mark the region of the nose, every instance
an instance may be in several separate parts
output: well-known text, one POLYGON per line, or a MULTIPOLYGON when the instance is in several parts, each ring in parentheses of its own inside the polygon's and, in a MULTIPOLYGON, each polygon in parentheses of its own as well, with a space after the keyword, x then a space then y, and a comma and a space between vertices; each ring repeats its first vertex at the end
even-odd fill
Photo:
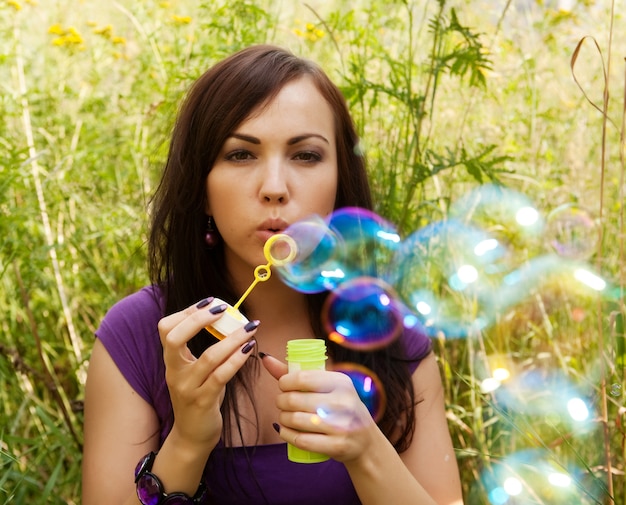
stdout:
POLYGON ((262 171, 259 195, 262 201, 269 203, 276 203, 285 204, 289 199, 289 190, 287 178, 288 176, 288 170, 286 166, 279 161, 273 161, 265 166, 265 170, 262 171))

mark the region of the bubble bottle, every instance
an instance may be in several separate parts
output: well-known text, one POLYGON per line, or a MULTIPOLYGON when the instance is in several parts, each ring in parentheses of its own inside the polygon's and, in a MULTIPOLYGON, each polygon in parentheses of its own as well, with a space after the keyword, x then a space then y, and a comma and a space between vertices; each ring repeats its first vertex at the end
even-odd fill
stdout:
MULTIPOLYGON (((288 341, 287 346, 287 358, 289 372, 304 370, 324 370, 326 358, 326 345, 324 341, 320 339, 298 339, 288 341)), ((326 455, 309 451, 303 450, 288 443, 288 459, 293 462, 302 463, 316 463, 325 461, 330 458, 326 455)))

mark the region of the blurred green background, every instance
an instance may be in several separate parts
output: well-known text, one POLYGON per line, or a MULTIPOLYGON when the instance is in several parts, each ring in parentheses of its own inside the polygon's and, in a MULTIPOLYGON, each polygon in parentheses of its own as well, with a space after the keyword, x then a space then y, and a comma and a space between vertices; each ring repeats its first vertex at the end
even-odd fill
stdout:
MULTIPOLYGON (((245 45, 274 42, 319 62, 343 90, 357 122, 372 177, 378 212, 395 223, 404 235, 447 216, 453 202, 481 184, 496 182, 528 196, 545 216, 566 203, 589 218, 580 231, 590 250, 584 259, 620 289, 624 284, 623 125, 626 47, 624 9, 607 1, 472 0, 404 1, 192 1, 0 0, 0 475, 0 503, 37 504, 79 503, 83 388, 93 334, 106 310, 116 301, 146 284, 145 249, 148 204, 166 154, 168 137, 178 105, 188 85, 213 63, 245 45)), ((560 504, 624 502, 624 379, 623 306, 618 295, 609 300, 578 293, 562 279, 543 284, 499 317, 494 325, 467 339, 435 338, 446 389, 450 425, 461 469, 467 504, 535 503, 560 504), (539 386, 530 389, 521 410, 503 403, 483 382, 497 368, 518 375, 539 372, 539 386), (550 394, 563 394, 562 380, 579 392, 589 410, 588 422, 578 424, 557 409, 550 394)), ((534 254, 523 244, 511 243, 522 257, 534 254)), ((500 377, 502 392, 510 378, 500 377)))

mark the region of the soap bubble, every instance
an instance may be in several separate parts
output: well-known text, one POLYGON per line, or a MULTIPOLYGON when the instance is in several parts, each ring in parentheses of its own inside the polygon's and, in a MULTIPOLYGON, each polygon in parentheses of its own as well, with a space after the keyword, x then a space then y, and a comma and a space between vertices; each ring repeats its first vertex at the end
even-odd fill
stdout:
POLYGON ((548 214, 545 238, 550 247, 559 255, 569 259, 580 260, 589 259, 596 251, 599 238, 598 229, 595 222, 586 210, 574 204, 565 204, 555 209, 548 214))
POLYGON ((342 284, 329 295, 322 309, 322 320, 329 339, 347 348, 362 350, 378 349, 387 345, 399 336, 403 327, 403 314, 391 287, 379 279, 368 277, 360 277, 342 284))
POLYGON ((511 307, 523 300, 533 293, 551 292, 556 288, 564 294, 570 297, 593 297, 604 294, 609 286, 608 282, 591 268, 584 263, 569 261, 553 254, 547 254, 532 259, 522 266, 506 275, 496 297, 497 307, 502 308, 511 307))
POLYGON ((368 276, 386 279, 385 268, 388 264, 395 250, 399 247, 401 239, 394 225, 369 210, 352 207, 348 207, 337 210, 328 217, 328 225, 337 235, 341 237, 344 244, 343 255, 340 261, 343 273, 342 282, 358 277, 368 276))
POLYGON ((368 409, 373 419, 377 422, 381 419, 386 407, 386 395, 382 383, 376 374, 365 366, 347 362, 342 362, 333 366, 333 370, 346 374, 350 377, 357 392, 361 400, 368 409))
MULTIPOLYGON (((528 449, 506 456, 499 460, 494 457, 492 465, 481 474, 480 483, 490 505, 523 504, 580 505, 598 503, 601 484, 594 481, 593 476, 588 475, 574 465, 560 463, 547 451, 539 449, 528 449)), ((480 489, 477 484, 471 491, 470 501, 479 502, 477 495, 480 489)))
POLYGON ((493 389, 492 393, 495 403, 511 415, 513 414, 532 417, 535 428, 542 422, 554 427, 563 427, 581 434, 589 429, 595 416, 595 411, 593 406, 579 386, 561 372, 536 368, 518 370, 508 364, 500 369, 492 369, 492 377, 501 376, 498 386, 493 389))
POLYGON ((420 320, 430 336, 443 332, 448 337, 459 337, 466 336, 473 331, 485 328, 493 317, 492 300, 501 276, 500 260, 506 255, 506 251, 500 242, 488 233, 458 221, 451 220, 432 224, 412 234, 402 242, 392 262, 393 284, 401 299, 420 320))
POLYGON ((277 265, 275 269, 286 284, 301 292, 308 293, 314 293, 332 289, 342 280, 343 274, 339 267, 339 260, 343 255, 343 241, 330 229, 325 221, 319 216, 314 215, 293 224, 285 230, 284 234, 292 238, 296 245, 297 251, 294 259, 287 263, 277 265))
POLYGON ((462 197, 451 205, 449 213, 450 217, 484 230, 488 232, 505 244, 510 244, 518 248, 522 248, 532 243, 533 239, 541 235, 545 224, 542 215, 528 197, 520 193, 502 186, 490 184, 480 186, 462 197))

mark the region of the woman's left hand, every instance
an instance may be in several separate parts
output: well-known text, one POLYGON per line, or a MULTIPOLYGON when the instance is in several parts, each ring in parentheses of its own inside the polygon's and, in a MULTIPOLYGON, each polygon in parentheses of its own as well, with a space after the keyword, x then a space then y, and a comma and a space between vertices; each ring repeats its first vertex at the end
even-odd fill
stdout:
POLYGON ((350 377, 340 372, 317 370, 310 370, 286 373, 286 367, 272 357, 268 356, 263 359, 264 366, 276 377, 280 377, 278 382, 281 392, 277 397, 276 404, 281 411, 279 418, 281 438, 301 449, 325 454, 338 461, 346 462, 359 458, 368 448, 378 428, 367 408, 358 395, 350 377))

